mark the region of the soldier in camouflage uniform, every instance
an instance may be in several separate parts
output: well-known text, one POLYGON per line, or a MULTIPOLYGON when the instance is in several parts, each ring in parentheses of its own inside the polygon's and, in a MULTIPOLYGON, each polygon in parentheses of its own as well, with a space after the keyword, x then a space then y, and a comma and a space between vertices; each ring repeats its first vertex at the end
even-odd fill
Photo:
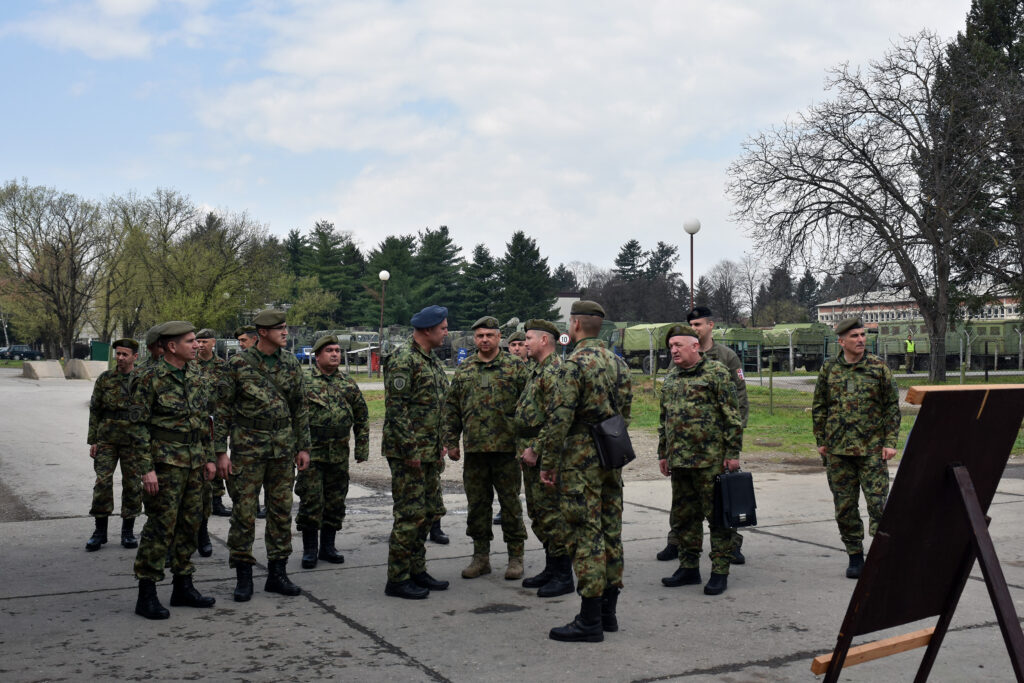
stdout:
POLYGON ((336 534, 342 528, 346 509, 345 504, 349 486, 349 433, 355 432, 355 461, 364 463, 369 457, 369 427, 367 406, 357 384, 339 369, 342 353, 336 336, 328 335, 317 340, 313 346, 316 361, 307 384, 307 396, 310 412, 310 429, 313 446, 310 455, 310 467, 298 475, 295 490, 301 501, 296 523, 303 536, 302 567, 315 568, 318 558, 333 563, 343 563, 344 557, 335 547, 336 534))
POLYGON ((515 418, 517 437, 517 451, 520 455, 526 491, 526 500, 533 531, 545 549, 545 567, 539 574, 523 579, 522 586, 528 588, 537 588, 539 597, 554 597, 572 592, 575 587, 572 574, 572 559, 567 539, 568 530, 562 519, 557 490, 540 482, 541 462, 534 444, 547 417, 550 404, 557 390, 560 367, 559 356, 554 352, 558 329, 552 323, 537 318, 526 322, 525 344, 533 361, 528 367, 530 375, 516 407, 515 418))
POLYGON ((412 338, 388 358, 384 369, 385 389, 385 419, 383 429, 382 450, 391 470, 394 520, 389 543, 386 595, 408 599, 427 598, 430 590, 445 590, 449 584, 434 578, 425 570, 425 543, 432 520, 438 519, 445 513, 439 480, 445 453, 442 443, 442 414, 448 383, 443 366, 431 351, 441 345, 447 333, 447 308, 434 305, 421 310, 410 320, 414 330, 412 338))
POLYGON ((287 560, 292 551, 291 534, 292 492, 296 465, 301 472, 308 467, 310 442, 308 403, 303 370, 294 355, 284 351, 288 333, 283 310, 266 309, 253 318, 260 338, 257 344, 232 357, 221 371, 222 388, 216 407, 216 442, 219 475, 230 479, 235 495, 228 540, 230 565, 236 569, 237 582, 233 597, 238 602, 249 601, 253 593, 252 570, 255 559, 252 553, 259 489, 265 487, 267 504, 265 543, 268 561, 268 574, 264 590, 290 596, 298 595, 302 590, 290 580, 286 571, 287 560), (226 452, 229 433, 231 441, 231 457, 226 452))
POLYGON ((507 580, 521 580, 523 572, 523 556, 526 533, 519 496, 522 484, 520 467, 515 456, 515 436, 512 416, 526 379, 526 368, 522 361, 501 351, 498 319, 486 315, 472 325, 477 352, 468 357, 456 370, 446 397, 444 413, 444 444, 453 460, 460 456, 460 434, 464 443, 466 455, 463 471, 463 481, 468 504, 467 535, 473 539, 474 553, 471 562, 462 572, 463 578, 472 579, 491 572, 489 559, 490 545, 493 535, 490 512, 496 491, 501 509, 503 536, 508 549, 509 561, 505 574, 507 580))
POLYGON ((663 585, 671 587, 701 583, 699 560, 702 545, 703 519, 707 519, 710 526, 712 573, 703 593, 717 596, 726 590, 730 561, 734 545, 734 531, 716 525, 712 517, 715 476, 725 469, 733 470, 739 467, 739 454, 742 444, 742 419, 734 386, 728 370, 719 362, 700 354, 698 333, 689 326, 675 325, 666 333, 666 345, 670 351, 674 366, 666 378, 661 392, 658 455, 661 474, 672 477, 673 503, 672 515, 679 520, 680 567, 672 576, 662 579, 663 585))
POLYGON ((526 345, 526 338, 525 331, 516 331, 511 334, 508 339, 508 349, 511 354, 518 357, 524 361, 528 361, 528 353, 526 345))
POLYGON ((93 460, 96 479, 94 486, 92 506, 89 514, 95 518, 95 530, 85 546, 87 551, 98 551, 107 541, 108 519, 114 509, 113 477, 115 469, 120 462, 122 485, 121 510, 122 523, 121 543, 124 548, 136 548, 138 543, 134 535, 135 518, 142 513, 142 488, 139 473, 134 470, 130 446, 129 423, 129 410, 131 402, 134 364, 138 357, 138 343, 132 339, 119 339, 112 344, 116 360, 116 369, 103 372, 95 382, 91 398, 87 442, 90 446, 89 455, 93 460))
POLYGON ((846 576, 859 579, 863 565, 863 543, 864 531, 858 504, 861 489, 867 502, 870 534, 874 536, 882 515, 889 488, 888 461, 895 456, 901 418, 897 390, 891 371, 881 359, 865 351, 865 326, 857 319, 852 318, 840 322, 836 329, 841 353, 822 367, 817 378, 812 408, 814 434, 832 492, 840 534, 849 556, 846 576))
POLYGON ((577 301, 572 304, 568 334, 577 346, 561 366, 558 389, 550 405, 548 419, 541 428, 534 447, 541 460, 542 482, 558 485, 562 515, 571 532, 570 545, 582 603, 580 613, 568 625, 552 629, 549 635, 554 640, 599 642, 603 640, 603 630, 617 631, 616 606, 623 575, 622 516, 622 475, 619 469, 606 470, 601 467, 589 427, 619 412, 628 422, 632 400, 630 375, 625 363, 597 339, 604 316, 604 309, 594 301, 577 301))
MULTIPOLYGON (((707 358, 719 361, 728 369, 737 394, 742 417, 742 427, 746 427, 749 408, 746 384, 741 361, 736 353, 726 345, 714 341, 713 336, 714 322, 711 309, 704 306, 696 306, 687 314, 687 321, 698 335, 701 353, 707 358)), ((657 559, 664 561, 678 558, 678 539, 680 527, 680 521, 676 512, 681 509, 682 494, 674 487, 670 517, 670 529, 666 547, 657 554, 657 559)), ((734 547, 731 559, 731 564, 745 564, 745 558, 741 551, 743 537, 738 531, 734 531, 734 547)))
POLYGON ((136 366, 136 372, 137 374, 155 367, 163 354, 163 350, 159 343, 160 334, 162 327, 161 323, 150 328, 146 333, 144 339, 148 354, 144 360, 136 366))
MULTIPOLYGON (((221 501, 224 494, 224 483, 222 477, 216 476, 212 481, 204 482, 203 491, 203 519, 198 533, 197 546, 198 553, 204 558, 212 555, 212 545, 208 530, 208 520, 212 513, 221 516, 230 516, 230 511, 225 509, 221 501)), ((213 400, 209 407, 209 415, 214 413, 216 401, 216 393, 220 390, 219 379, 219 369, 224 361, 214 354, 215 333, 210 328, 205 328, 196 333, 198 349, 195 364, 204 375, 214 391, 213 400)))
MULTIPOLYGON (((239 343, 239 350, 243 351, 256 344, 259 338, 255 325, 244 325, 235 329, 234 336, 239 343)), ((257 511, 256 515, 257 519, 266 519, 266 506, 259 504, 259 499, 257 496, 257 511)), ((226 486, 229 497, 234 500, 234 494, 231 480, 226 480, 226 486)))
POLYGON ((191 560, 202 515, 202 482, 214 475, 214 455, 210 433, 208 408, 211 388, 205 376, 191 362, 197 350, 193 325, 180 320, 162 324, 159 342, 164 352, 162 358, 148 371, 140 374, 135 386, 130 414, 130 431, 146 498, 147 521, 143 529, 134 567, 135 576, 139 581, 139 593, 135 613, 150 619, 166 619, 170 614, 157 599, 155 583, 163 579, 168 546, 172 547, 171 570, 174 578, 170 606, 212 607, 216 600, 201 595, 193 586, 194 567, 191 560))

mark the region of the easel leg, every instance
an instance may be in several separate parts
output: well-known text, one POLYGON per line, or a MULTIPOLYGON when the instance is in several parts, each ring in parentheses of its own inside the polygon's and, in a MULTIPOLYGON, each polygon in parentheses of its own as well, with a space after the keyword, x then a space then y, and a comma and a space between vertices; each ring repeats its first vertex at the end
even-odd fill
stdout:
POLYGON ((991 600, 995 609, 998 623, 1008 650, 1017 681, 1024 681, 1024 636, 1000 565, 985 522, 985 517, 979 502, 969 473, 964 466, 953 466, 952 471, 958 485, 964 510, 972 530, 972 540, 991 600))
POLYGON ((915 678, 915 683, 923 683, 927 680, 953 616, 965 586, 968 580, 976 558, 973 547, 969 547, 965 555, 959 574, 958 581, 953 587, 947 599, 947 604, 936 625, 915 678))

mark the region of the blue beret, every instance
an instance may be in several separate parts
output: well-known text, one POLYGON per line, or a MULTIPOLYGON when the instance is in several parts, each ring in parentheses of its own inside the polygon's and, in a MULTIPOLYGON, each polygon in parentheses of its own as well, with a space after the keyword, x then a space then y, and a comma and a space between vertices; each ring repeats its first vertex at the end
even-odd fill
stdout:
POLYGON ((441 306, 433 305, 425 308, 414 315, 411 320, 411 324, 414 328, 423 329, 431 328, 439 324, 448 317, 448 308, 441 306))

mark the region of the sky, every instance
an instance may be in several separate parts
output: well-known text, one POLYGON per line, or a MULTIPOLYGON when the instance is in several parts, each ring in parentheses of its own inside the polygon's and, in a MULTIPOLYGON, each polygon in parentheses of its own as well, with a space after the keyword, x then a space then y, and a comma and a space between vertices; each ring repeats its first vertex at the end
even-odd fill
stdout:
POLYGON ((21 179, 95 199, 172 187, 206 208, 247 213, 279 235, 329 219, 367 251, 387 236, 447 225, 467 259, 478 242, 499 256, 516 229, 534 238, 551 266, 582 260, 609 269, 622 244, 633 237, 649 250, 660 240, 680 246, 679 272, 688 271, 689 245, 682 223, 696 217, 703 226, 693 241, 697 277, 723 258, 738 260, 753 248, 726 195, 727 167, 739 156, 744 140, 829 97, 823 86, 828 68, 844 62, 860 66, 880 57, 900 37, 928 28, 947 40, 963 28, 969 0, 839 0, 500 1, 298 0, 291 2, 178 0, 5 0, 0 6, 0 56, 6 85, 0 117, 0 181, 21 179))

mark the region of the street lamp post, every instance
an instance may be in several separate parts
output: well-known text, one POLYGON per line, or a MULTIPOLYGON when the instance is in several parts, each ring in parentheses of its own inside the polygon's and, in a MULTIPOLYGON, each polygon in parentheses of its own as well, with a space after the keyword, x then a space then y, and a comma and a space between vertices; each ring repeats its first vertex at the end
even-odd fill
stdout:
POLYGON ((378 345, 379 371, 382 375, 383 330, 383 323, 384 307, 386 284, 390 277, 389 271, 382 269, 379 273, 379 277, 382 287, 381 297, 380 318, 378 345))
POLYGON ((701 228, 701 224, 699 220, 695 218, 691 218, 683 222, 683 227, 690 237, 690 310, 694 309, 694 262, 693 258, 694 248, 694 236, 701 228))

